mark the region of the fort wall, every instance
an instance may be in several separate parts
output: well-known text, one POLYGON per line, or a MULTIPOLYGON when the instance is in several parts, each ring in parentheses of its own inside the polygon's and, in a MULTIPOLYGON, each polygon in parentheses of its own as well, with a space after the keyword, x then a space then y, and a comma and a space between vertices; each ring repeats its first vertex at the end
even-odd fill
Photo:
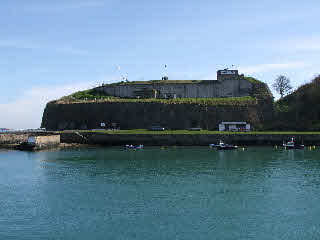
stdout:
POLYGON ((142 93, 149 93, 149 97, 156 98, 204 98, 227 97, 238 97, 247 96, 252 93, 253 84, 249 81, 243 78, 235 78, 237 79, 214 80, 209 80, 199 81, 196 83, 176 83, 174 79, 171 84, 169 80, 164 83, 159 82, 154 83, 142 84, 137 83, 135 84, 126 83, 122 84, 115 84, 105 85, 97 88, 97 90, 102 92, 108 95, 113 96, 124 98, 132 98, 139 97, 139 93, 141 93, 140 97, 144 97, 142 93))
POLYGON ((44 112, 42 122, 42 126, 48 130, 85 129, 94 129, 101 128, 101 123, 106 123, 107 126, 114 122, 122 129, 144 129, 149 128, 153 125, 160 125, 169 129, 184 129, 194 127, 199 127, 210 130, 218 130, 218 124, 224 121, 245 121, 251 124, 253 127, 262 125, 267 120, 271 118, 273 113, 273 106, 271 100, 265 100, 254 104, 239 106, 226 105, 220 106, 212 105, 188 104, 177 103, 171 104, 166 104, 159 102, 108 102, 96 103, 92 102, 63 104, 52 103, 47 105, 44 112))

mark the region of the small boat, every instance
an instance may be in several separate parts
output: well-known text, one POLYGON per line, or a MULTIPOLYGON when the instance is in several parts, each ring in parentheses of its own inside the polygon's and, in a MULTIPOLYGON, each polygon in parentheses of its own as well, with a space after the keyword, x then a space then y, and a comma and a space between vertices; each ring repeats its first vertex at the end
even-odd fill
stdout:
POLYGON ((304 149, 305 146, 301 144, 299 145, 294 143, 294 142, 293 138, 290 139, 292 140, 286 143, 283 143, 282 146, 287 149, 304 149))
POLYGON ((144 146, 142 145, 126 145, 125 147, 128 149, 143 149, 144 146))
POLYGON ((209 144, 210 147, 215 148, 219 150, 227 150, 236 149, 239 147, 234 145, 229 144, 225 144, 224 142, 220 140, 219 143, 220 144, 209 144))
POLYGON ((15 147, 16 150, 20 150, 31 151, 36 150, 36 144, 31 143, 27 142, 23 142, 21 143, 16 146, 15 147))

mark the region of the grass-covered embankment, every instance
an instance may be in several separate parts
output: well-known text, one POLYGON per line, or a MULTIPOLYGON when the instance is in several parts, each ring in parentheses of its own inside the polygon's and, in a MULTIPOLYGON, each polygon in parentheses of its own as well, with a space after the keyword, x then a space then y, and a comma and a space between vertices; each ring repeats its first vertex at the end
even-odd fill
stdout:
POLYGON ((303 85, 296 90, 290 94, 279 100, 275 102, 275 120, 272 125, 272 129, 278 129, 282 130, 289 129, 295 129, 301 131, 320 131, 320 75, 308 83, 303 85))
POLYGON ((59 100, 57 101, 66 102, 71 102, 97 100, 104 100, 113 99, 117 99, 117 97, 109 96, 102 93, 93 88, 94 89, 83 90, 85 91, 79 91, 72 94, 68 96, 63 97, 59 100))
POLYGON ((95 91, 91 90, 86 91, 78 92, 60 99, 52 102, 52 103, 65 104, 72 103, 95 102, 109 102, 116 103, 114 102, 125 103, 150 103, 173 104, 196 104, 200 105, 221 106, 225 105, 236 106, 242 106, 253 105, 257 103, 257 100, 253 97, 249 96, 241 97, 215 98, 186 98, 166 99, 162 99, 148 98, 144 99, 132 98, 121 98, 110 96, 98 95, 95 91))

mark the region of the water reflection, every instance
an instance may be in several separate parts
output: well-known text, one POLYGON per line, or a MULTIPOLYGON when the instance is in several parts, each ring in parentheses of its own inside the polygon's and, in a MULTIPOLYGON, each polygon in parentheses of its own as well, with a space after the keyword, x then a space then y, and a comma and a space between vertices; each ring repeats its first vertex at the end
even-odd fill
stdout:
POLYGON ((156 173, 162 175, 204 174, 210 174, 214 171, 220 169, 225 169, 235 171, 241 170, 244 171, 264 171, 273 159, 270 155, 270 149, 257 149, 242 151, 222 151, 212 150, 205 147, 183 148, 185 147, 163 149, 154 147, 136 151, 137 150, 129 151, 122 148, 103 148, 91 149, 76 151, 78 150, 54 152, 43 152, 36 157, 43 162, 45 171, 50 169, 50 164, 57 164, 62 167, 69 167, 77 169, 85 174, 102 174, 115 173, 129 175, 141 174, 142 173, 147 175, 156 173))
POLYGON ((302 188, 308 186, 320 186, 318 151, 294 150, 277 150, 270 148, 249 148, 244 150, 230 151, 218 151, 203 147, 170 147, 163 149, 156 147, 148 147, 141 151, 133 150, 126 150, 120 147, 112 148, 98 148, 31 153, 20 153, 30 161, 37 159, 35 163, 39 178, 43 185, 47 183, 46 190, 55 191, 56 187, 52 182, 75 184, 87 178, 88 183, 97 181, 101 184, 111 184, 115 185, 124 184, 153 184, 157 182, 164 187, 168 187, 172 184, 180 185, 192 183, 196 185, 206 184, 215 186, 213 192, 217 193, 246 192, 249 187, 251 192, 271 193, 278 188, 281 181, 291 181, 302 188))

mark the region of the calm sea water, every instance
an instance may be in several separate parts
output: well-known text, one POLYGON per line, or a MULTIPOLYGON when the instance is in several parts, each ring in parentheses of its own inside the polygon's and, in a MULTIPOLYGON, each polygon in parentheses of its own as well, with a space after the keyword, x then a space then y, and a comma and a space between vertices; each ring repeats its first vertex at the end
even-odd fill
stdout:
POLYGON ((0 239, 163 239, 292 239, 320 239, 320 150, 276 150, 272 148, 249 148, 243 151, 212 151, 205 147, 171 147, 164 149, 152 147, 139 151, 129 151, 119 148, 95 148, 40 152, 0 151, 0 239))

